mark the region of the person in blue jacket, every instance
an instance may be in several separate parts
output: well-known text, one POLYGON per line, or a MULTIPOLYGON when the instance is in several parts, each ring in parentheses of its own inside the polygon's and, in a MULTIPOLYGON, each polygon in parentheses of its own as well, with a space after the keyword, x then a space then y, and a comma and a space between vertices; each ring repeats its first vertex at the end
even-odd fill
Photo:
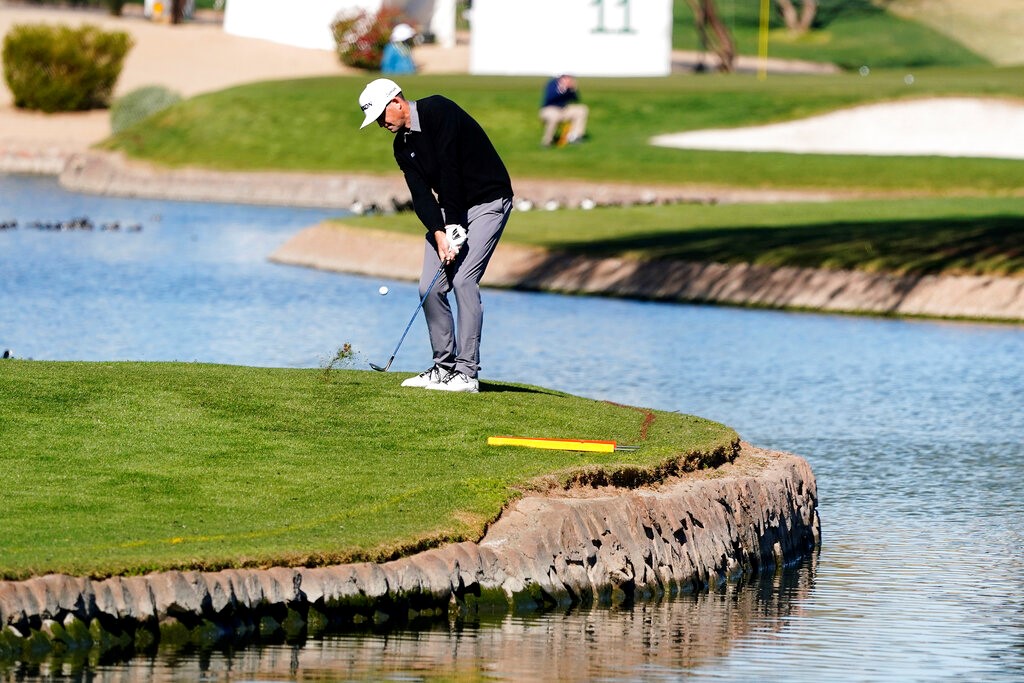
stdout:
POLYGON ((574 143, 581 142, 585 134, 589 110, 587 106, 581 103, 575 78, 567 74, 563 74, 549 80, 546 84, 539 114, 544 126, 542 145, 547 147, 553 144, 574 143), (563 123, 568 125, 563 135, 555 137, 563 123))
POLYGON ((381 72, 389 74, 409 74, 416 73, 417 68, 411 57, 412 43, 416 34, 414 29, 409 24, 401 23, 394 27, 388 44, 384 46, 381 65, 381 72))

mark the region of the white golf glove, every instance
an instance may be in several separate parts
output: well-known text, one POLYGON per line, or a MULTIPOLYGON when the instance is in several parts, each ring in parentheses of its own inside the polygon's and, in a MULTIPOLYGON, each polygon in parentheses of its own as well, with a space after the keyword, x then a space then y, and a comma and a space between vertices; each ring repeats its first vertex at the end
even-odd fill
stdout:
POLYGON ((445 225, 445 235, 453 251, 457 254, 462 246, 466 241, 468 236, 466 229, 462 226, 458 224, 445 225))

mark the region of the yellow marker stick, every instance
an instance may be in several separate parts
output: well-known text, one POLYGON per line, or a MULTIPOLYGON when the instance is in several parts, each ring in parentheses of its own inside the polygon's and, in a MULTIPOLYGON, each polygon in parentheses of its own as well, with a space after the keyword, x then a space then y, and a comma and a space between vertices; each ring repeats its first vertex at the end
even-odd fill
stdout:
POLYGON ((616 441, 585 440, 575 439, 557 439, 526 437, 492 436, 487 439, 488 445, 497 446, 517 446, 544 449, 610 453, 616 451, 616 441))
POLYGON ((769 17, 770 11, 769 0, 762 0, 760 10, 759 41, 759 64, 757 77, 759 81, 767 79, 767 69, 769 26, 769 17))

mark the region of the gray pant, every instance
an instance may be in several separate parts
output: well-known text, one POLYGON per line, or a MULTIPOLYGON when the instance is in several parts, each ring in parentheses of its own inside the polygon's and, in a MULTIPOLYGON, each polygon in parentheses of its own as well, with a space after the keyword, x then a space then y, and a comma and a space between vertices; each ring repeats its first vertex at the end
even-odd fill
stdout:
MULTIPOLYGON (((468 212, 467 241, 461 248, 455 261, 445 269, 434 288, 424 301, 423 307, 435 364, 447 370, 461 372, 472 378, 477 377, 479 370, 479 351, 483 318, 483 311, 479 283, 494 251, 512 210, 511 197, 472 207, 468 212), (458 312, 457 328, 447 293, 454 290, 458 312)), ((426 240, 419 290, 422 297, 441 264, 432 236, 426 240)))

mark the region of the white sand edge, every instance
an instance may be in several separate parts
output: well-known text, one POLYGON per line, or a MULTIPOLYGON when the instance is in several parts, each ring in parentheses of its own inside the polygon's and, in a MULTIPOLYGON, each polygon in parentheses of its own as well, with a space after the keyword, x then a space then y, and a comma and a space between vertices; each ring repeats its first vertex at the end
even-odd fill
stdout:
POLYGON ((999 99, 951 97, 931 98, 863 105, 795 121, 731 129, 710 129, 655 136, 651 141, 653 145, 691 149, 755 152, 779 152, 809 154, 851 154, 855 155, 980 157, 1024 159, 1024 103, 999 99))

